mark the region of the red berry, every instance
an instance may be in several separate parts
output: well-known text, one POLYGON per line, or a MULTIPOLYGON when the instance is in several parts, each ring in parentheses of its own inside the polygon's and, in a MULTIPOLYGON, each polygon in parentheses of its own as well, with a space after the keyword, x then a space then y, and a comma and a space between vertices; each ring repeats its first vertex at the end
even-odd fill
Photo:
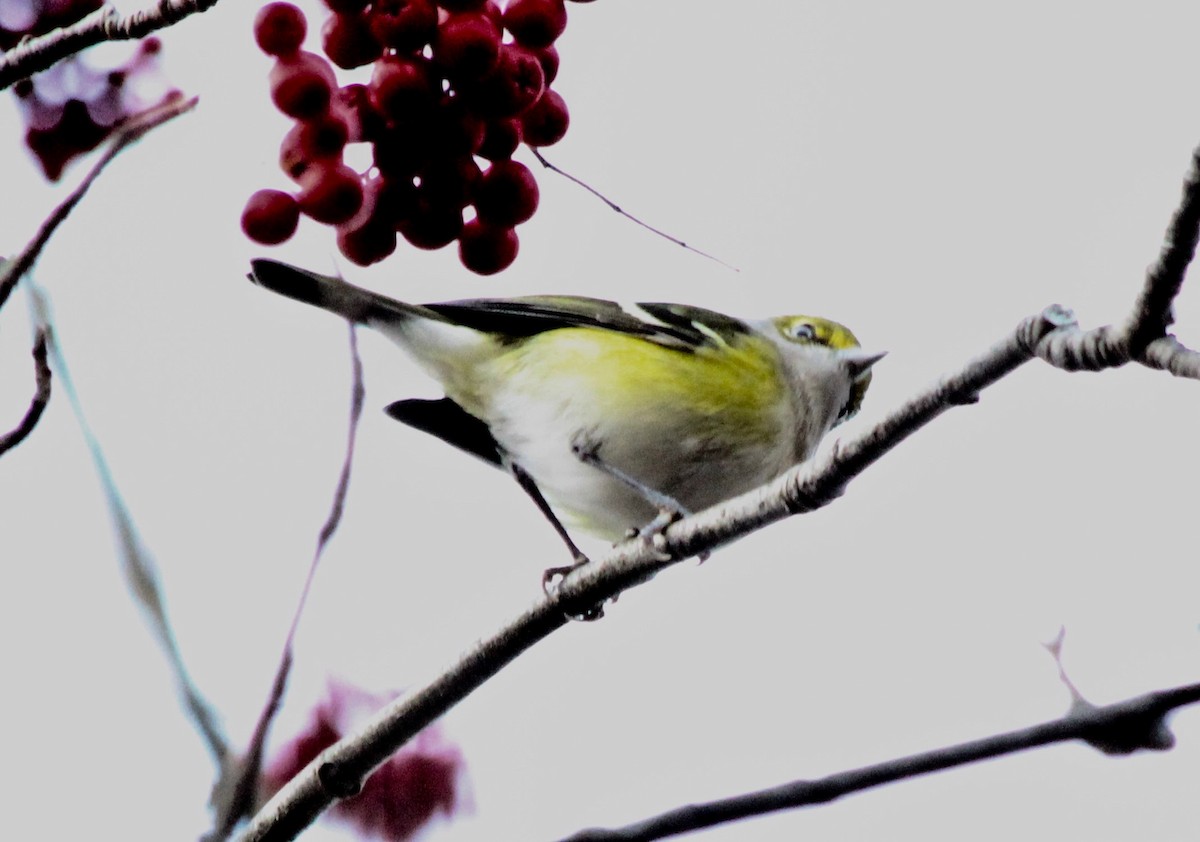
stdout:
POLYGON ((436 105, 440 93, 435 85, 435 78, 429 70, 427 61, 423 56, 405 57, 390 54, 376 63, 369 87, 369 94, 373 105, 384 119, 390 122, 423 119, 436 105))
POLYGON ((519 242, 516 231, 512 228, 490 225, 477 219, 465 224, 459 238, 459 257, 465 268, 482 275, 494 274, 510 266, 518 254, 519 242))
POLYGON ((406 179, 410 181, 427 159, 429 154, 429 140, 419 128, 405 125, 387 129, 380 135, 372 145, 373 165, 386 177, 397 181, 406 179))
POLYGON ((393 227, 385 225, 371 217, 365 224, 356 228, 339 228, 336 239, 339 250, 348 259, 360 266, 367 266, 382 260, 394 252, 397 245, 397 234, 393 227))
POLYGON ((280 167, 291 178, 299 180, 310 166, 317 164, 326 166, 340 162, 340 157, 349 137, 348 129, 344 121, 332 115, 326 115, 311 121, 297 123, 285 136, 280 147, 280 167))
POLYGON ((470 155, 459 158, 436 159, 421 170, 419 193, 431 203, 462 209, 471 203, 474 190, 481 177, 481 170, 470 155))
POLYGON ((426 132, 430 138, 431 148, 440 154, 450 157, 475 154, 482 143, 485 129, 484 120, 465 104, 454 98, 445 97, 435 119, 426 132))
POLYGON ((375 0, 368 11, 368 22, 371 32, 380 44, 405 52, 409 52, 421 49, 433 38, 438 26, 438 7, 430 0, 375 0))
POLYGON ((463 90, 464 99, 479 113, 486 116, 509 117, 520 113, 537 101, 545 89, 545 78, 541 63, 532 52, 515 44, 502 45, 497 65, 481 79, 463 90))
POLYGON ((509 160, 521 142, 521 125, 519 120, 514 118, 504 119, 494 120, 486 124, 484 139, 477 152, 479 156, 491 161, 509 160))
POLYGON ((270 56, 289 56, 298 52, 306 34, 306 19, 302 11, 294 5, 284 2, 272 2, 260 9, 255 18, 253 28, 255 40, 260 48, 270 56))
POLYGON ((504 11, 504 25, 512 34, 516 41, 524 46, 535 48, 548 46, 561 35, 567 25, 567 15, 564 0, 513 0, 504 11))
POLYGON ((331 105, 331 113, 344 121, 348 128, 348 142, 358 142, 372 139, 378 136, 383 127, 383 121, 370 101, 369 92, 366 85, 355 83, 344 86, 335 91, 331 105))
POLYGON ((493 68, 499 59, 501 41, 500 30, 485 11, 452 15, 439 25, 432 43, 433 56, 449 78, 456 79, 476 79, 493 68))
POLYGON ((353 169, 341 164, 334 164, 329 166, 315 166, 308 169, 301 182, 302 188, 297 198, 301 211, 315 220, 327 224, 338 224, 348 221, 359 211, 363 201, 362 179, 353 169))
POLYGON ((553 45, 549 45, 532 51, 541 64, 545 77, 545 85, 550 86, 557 76, 560 64, 560 57, 557 48, 553 45))
POLYGON ((411 178, 405 179, 396 179, 381 177, 376 191, 374 217, 396 230, 399 226, 413 215, 418 205, 419 193, 411 178))
POLYGON ((481 10, 489 0, 438 0, 438 5, 445 9, 446 11, 454 13, 481 10))
POLYGON ((377 60, 382 52, 382 48, 371 33, 365 13, 337 13, 330 15, 322 28, 322 42, 323 50, 332 62, 343 69, 350 69, 363 66, 377 60))
POLYGON ((272 100, 281 112, 297 119, 307 119, 326 113, 336 81, 328 62, 312 53, 301 51, 290 56, 279 57, 269 76, 269 80, 272 100))
POLYGON ((475 190, 475 207, 480 220, 497 226, 508 227, 527 221, 537 209, 540 194, 535 178, 528 168, 516 161, 505 160, 493 163, 480 178, 475 190))
POLYGON ((335 14, 347 14, 352 15, 363 12, 369 0, 324 0, 324 4, 335 14))
POLYGON ((430 250, 442 248, 455 240, 463 229, 461 210, 437 205, 421 200, 408 218, 397 226, 399 232, 411 244, 419 248, 430 250))
POLYGON ((299 208, 295 199, 290 195, 281 191, 269 189, 263 189, 252 194, 245 207, 241 219, 242 229, 249 238, 264 245, 276 245, 289 239, 296 232, 299 216, 299 208))
POLYGON ((569 127, 569 114, 564 100, 557 92, 547 89, 539 101, 522 115, 522 130, 524 142, 533 147, 549 146, 561 140, 569 127))

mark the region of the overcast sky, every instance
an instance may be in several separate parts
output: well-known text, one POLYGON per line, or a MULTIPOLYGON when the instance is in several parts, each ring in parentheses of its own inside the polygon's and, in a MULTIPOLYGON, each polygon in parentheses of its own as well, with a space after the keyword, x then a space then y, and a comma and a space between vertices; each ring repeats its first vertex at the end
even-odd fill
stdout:
MULTIPOLYGON (((736 273, 650 235, 565 180, 538 171, 542 202, 513 268, 486 280, 463 271, 451 249, 425 254, 403 246, 381 266, 345 274, 392 296, 418 301, 542 292, 693 303, 749 317, 799 311, 846 322, 868 348, 886 350, 860 416, 835 434, 850 438, 1052 301, 1074 308, 1085 328, 1123 318, 1159 245, 1200 129, 1200 11, 1192 4, 1003 3, 720 3, 602 1, 571 5, 558 88, 572 110, 571 132, 546 155, 635 213, 741 269, 736 273)), ((477 814, 429 839, 544 839, 797 778, 817 776, 1057 717, 1070 701, 1040 643, 1067 626, 1066 667, 1085 695, 1099 704, 1198 678, 1200 645, 1195 527, 1199 385, 1141 369, 1070 375, 1033 363, 899 446, 826 510, 782 523, 623 596, 602 623, 570 625, 520 659, 445 717, 469 760, 477 814)), ((235 742, 244 741, 260 708, 340 465, 350 371, 343 322, 249 286, 248 259, 264 254, 328 271, 338 265, 330 231, 307 222, 285 247, 257 248, 241 236, 237 217, 252 190, 287 186, 274 161, 286 123, 267 101, 267 60, 251 42, 252 4, 223 3, 163 34, 170 76, 201 106, 122 155, 52 241, 35 274, 53 297, 61 340, 87 413, 146 542, 158 558, 183 653, 235 742)), ((33 438, 0 460, 0 662, 4 666, 5 824, 26 839, 117 833, 129 839, 194 839, 205 827, 210 761, 177 706, 163 661, 122 586, 102 497, 67 403, 59 392, 33 438)), ((390 344, 364 335, 367 401, 347 515, 320 571, 298 642, 296 673, 276 734, 294 729, 334 674, 378 691, 412 685, 538 597, 541 569, 565 562, 559 541, 511 480, 383 415, 392 399, 438 393, 390 344)), ((1056 747, 711 832, 711 840, 1005 839, 1194 840, 1200 832, 1200 712, 1175 717, 1180 746, 1172 753, 1113 760, 1079 746, 1056 747)), ((21 147, 15 107, 0 106, 0 251, 16 251, 66 190, 45 185, 21 147)), ((23 295, 0 312, 0 428, 16 422, 32 389, 23 295)), ((1200 346, 1200 298, 1186 286, 1177 308, 1179 337, 1200 346)), ((311 838, 345 838, 323 826, 311 838)))

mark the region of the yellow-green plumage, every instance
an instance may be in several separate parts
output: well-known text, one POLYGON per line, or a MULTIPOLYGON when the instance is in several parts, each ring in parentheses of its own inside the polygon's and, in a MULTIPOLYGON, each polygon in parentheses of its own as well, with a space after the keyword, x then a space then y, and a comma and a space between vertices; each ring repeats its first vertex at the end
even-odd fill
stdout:
POLYGON ((630 311, 608 301, 558 296, 409 305, 331 279, 268 261, 255 261, 253 279, 268 288, 374 327, 398 343, 444 386, 448 402, 403 401, 388 410, 395 417, 500 466, 518 466, 562 517, 612 540, 654 518, 657 507, 627 483, 580 459, 574 447, 592 450, 608 466, 695 511, 762 484, 809 456, 828 429, 857 410, 877 356, 862 353, 853 334, 839 323, 800 315, 750 322, 686 305, 642 304, 630 311))

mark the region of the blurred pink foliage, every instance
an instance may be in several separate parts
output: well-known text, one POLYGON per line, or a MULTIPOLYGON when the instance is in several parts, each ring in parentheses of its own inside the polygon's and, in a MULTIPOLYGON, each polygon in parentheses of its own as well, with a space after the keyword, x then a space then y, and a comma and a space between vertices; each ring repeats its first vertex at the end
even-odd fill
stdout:
MULTIPOLYGON (((360 793, 335 804, 328 814, 355 827, 363 836, 396 842, 408 841, 439 815, 449 820, 473 809, 461 749, 446 737, 436 723, 421 731, 367 779, 360 793)), ((355 727, 398 695, 377 696, 339 681, 330 680, 326 697, 317 705, 304 729, 265 763, 261 781, 263 800, 273 795, 322 751, 352 731, 355 727)))
MULTIPOLYGON (((161 40, 153 36, 141 40, 132 55, 120 62, 101 62, 93 50, 62 60, 44 72, 18 82, 13 89, 26 129, 25 143, 37 159, 47 179, 57 181, 69 161, 97 147, 122 121, 179 94, 168 85, 160 67, 161 40)), ((0 49, 11 49, 23 36, 43 34, 58 27, 70 25, 101 6, 100 0, 0 0, 0 49)))

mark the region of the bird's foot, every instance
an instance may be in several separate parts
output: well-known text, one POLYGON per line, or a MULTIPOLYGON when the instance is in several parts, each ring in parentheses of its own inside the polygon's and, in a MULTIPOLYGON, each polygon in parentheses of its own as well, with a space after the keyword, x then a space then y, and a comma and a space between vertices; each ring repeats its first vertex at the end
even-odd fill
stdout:
MULTIPOLYGON (((585 555, 577 551, 574 563, 566 566, 548 568, 543 572, 542 581, 543 592, 549 597, 553 598, 557 596, 560 587, 568 575, 591 561, 585 555)), ((604 616, 604 602, 590 607, 577 614, 565 613, 567 619, 580 622, 588 622, 598 620, 604 616)), ((608 601, 615 602, 615 597, 608 601)))

